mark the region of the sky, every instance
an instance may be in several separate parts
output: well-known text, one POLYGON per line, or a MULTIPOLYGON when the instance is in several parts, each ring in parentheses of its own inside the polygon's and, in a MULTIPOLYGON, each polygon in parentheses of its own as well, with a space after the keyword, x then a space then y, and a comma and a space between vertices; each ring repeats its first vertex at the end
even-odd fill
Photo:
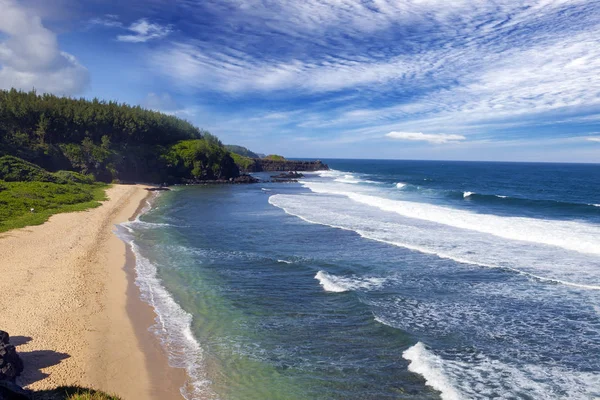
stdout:
POLYGON ((224 143, 243 145, 258 153, 311 158, 357 158, 579 162, 600 162, 600 1, 573 0, 116 0, 0 0, 0 88, 15 88, 75 97, 98 98, 140 105, 184 118, 221 138, 224 143))

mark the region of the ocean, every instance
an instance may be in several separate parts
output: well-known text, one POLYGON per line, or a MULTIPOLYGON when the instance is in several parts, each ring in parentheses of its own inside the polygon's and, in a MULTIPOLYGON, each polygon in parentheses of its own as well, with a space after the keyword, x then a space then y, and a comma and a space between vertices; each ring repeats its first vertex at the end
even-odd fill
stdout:
POLYGON ((170 364, 187 370, 189 380, 181 393, 188 399, 590 399, 600 398, 600 165, 420 161, 324 160, 333 170, 307 174, 297 183, 262 183, 250 185, 181 186, 152 198, 140 218, 118 227, 119 235, 129 243, 136 255, 137 285, 158 316, 152 329, 169 354, 170 364))

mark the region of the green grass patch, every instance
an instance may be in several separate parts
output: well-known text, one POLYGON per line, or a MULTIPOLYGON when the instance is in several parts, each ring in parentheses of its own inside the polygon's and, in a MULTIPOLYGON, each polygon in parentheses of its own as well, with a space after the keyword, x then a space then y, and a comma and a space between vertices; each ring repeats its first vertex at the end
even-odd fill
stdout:
POLYGON ((0 181, 0 232, 32 225, 38 225, 44 223, 51 215, 64 212, 81 211, 99 206, 101 201, 106 200, 105 190, 110 186, 100 183, 91 184, 70 182, 66 183, 40 182, 6 182, 0 181))
POLYGON ((233 153, 230 153, 235 163, 238 167, 239 168, 243 170, 247 170, 256 163, 255 162, 252 158, 251 158, 240 155, 232 152, 233 153))
POLYGON ((76 386, 67 386, 49 390, 35 391, 30 399, 34 400, 121 400, 119 397, 91 389, 84 388, 76 386))
POLYGON ((275 155, 274 154, 270 155, 267 155, 265 158, 265 159, 275 161, 286 161, 286 160, 283 156, 279 155, 275 155))

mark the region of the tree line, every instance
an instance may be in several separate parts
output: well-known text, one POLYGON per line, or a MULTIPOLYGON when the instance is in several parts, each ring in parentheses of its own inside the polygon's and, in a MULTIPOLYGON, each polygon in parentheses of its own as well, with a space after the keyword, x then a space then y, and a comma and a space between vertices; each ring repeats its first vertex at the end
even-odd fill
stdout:
POLYGON ((225 179, 238 176, 239 171, 230 155, 218 138, 186 121, 171 115, 112 101, 77 99, 46 94, 39 95, 34 91, 25 92, 13 89, 0 91, 0 155, 12 155, 36 164, 50 171, 69 170, 93 175, 96 179, 104 181, 164 181, 177 182, 185 180, 225 179))

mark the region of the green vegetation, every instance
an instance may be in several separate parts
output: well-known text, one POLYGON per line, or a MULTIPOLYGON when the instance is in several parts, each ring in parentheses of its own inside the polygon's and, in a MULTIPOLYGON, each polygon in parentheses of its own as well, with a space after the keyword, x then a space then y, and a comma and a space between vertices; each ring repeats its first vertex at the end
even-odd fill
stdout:
POLYGON ((63 212, 80 211, 99 206, 101 201, 106 199, 105 194, 106 184, 99 183, 91 184, 71 183, 33 182, 0 182, 0 232, 31 225, 38 225, 44 223, 51 215, 63 212))
POLYGON ((74 386, 63 386, 55 389, 35 391, 31 396, 31 400, 120 400, 119 397, 95 390, 74 386))
POLYGON ((234 145, 225 145, 226 149, 230 151, 231 153, 239 155, 248 158, 259 158, 261 157, 257 154, 242 146, 234 145))
POLYGON ((239 172, 222 143, 214 136, 176 117, 120 103, 59 97, 47 94, 39 95, 35 92, 13 91, 0 90, 0 156, 10 155, 23 159, 53 172, 61 170, 78 172, 104 182, 119 181, 164 182, 176 183, 189 179, 225 179, 238 176, 239 172), (198 175, 187 174, 198 170, 194 168, 179 168, 179 164, 172 166, 173 154, 181 150, 180 141, 203 140, 197 146, 207 152, 201 156, 199 152, 195 152, 202 160, 202 172, 198 175), (225 165, 212 165, 221 162, 225 165))
POLYGON ((264 157, 265 159, 275 161, 286 161, 284 157, 279 155, 266 155, 268 156, 264 157))
POLYGON ((235 163, 239 168, 240 170, 247 171, 252 170, 252 167, 255 165, 256 161, 252 158, 246 157, 235 153, 231 153, 231 155, 235 163))
POLYGON ((2 156, 0 160, 0 232, 31 225, 43 224, 52 214, 69 211, 79 211, 100 205, 99 201, 104 200, 107 185, 94 182, 91 177, 69 171, 60 171, 56 173, 51 173, 33 164, 12 156, 2 156))
POLYGON ((204 180, 222 179, 226 177, 238 176, 239 170, 229 152, 221 145, 213 140, 202 139, 198 140, 191 140, 181 141, 170 147, 169 151, 163 156, 167 163, 169 172, 174 176, 181 176, 192 177, 193 179, 204 180))

